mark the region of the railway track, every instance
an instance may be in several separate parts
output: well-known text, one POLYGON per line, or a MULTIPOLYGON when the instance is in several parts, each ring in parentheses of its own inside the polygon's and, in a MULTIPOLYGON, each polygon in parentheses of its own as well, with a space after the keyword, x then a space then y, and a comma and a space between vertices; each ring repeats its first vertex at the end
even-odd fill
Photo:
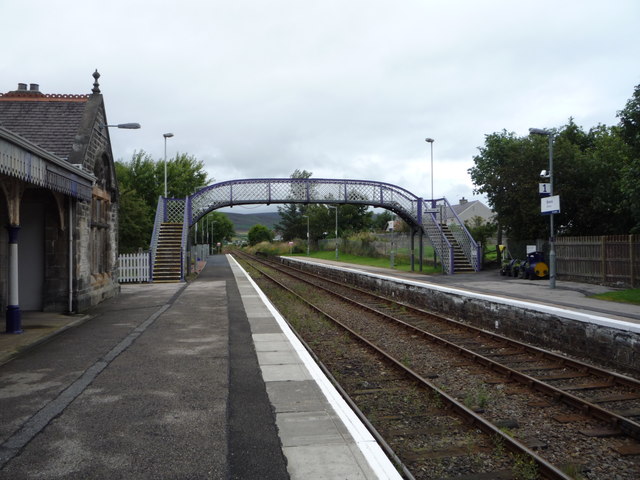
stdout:
MULTIPOLYGON (((430 388, 438 398, 454 402, 454 410, 487 436, 505 446, 511 441, 519 446, 508 446, 512 454, 532 459, 539 474, 545 478, 637 478, 640 471, 639 427, 636 421, 640 388, 637 380, 609 372, 454 321, 345 285, 261 259, 261 273, 300 296, 356 336, 360 337, 392 362, 408 369, 430 388)), ((362 380, 359 385, 375 384, 373 389, 355 388, 348 394, 353 398, 379 394, 379 390, 388 392, 374 381, 362 380)), ((392 438, 412 436, 397 426, 381 426, 381 432, 392 438)), ((401 422, 413 426, 415 417, 403 414, 401 422)), ((388 420, 389 415, 374 413, 372 418, 388 420)), ((487 440, 471 443, 484 446, 474 453, 487 448, 487 440)), ((341 382, 350 383, 352 375, 342 375, 341 382)))

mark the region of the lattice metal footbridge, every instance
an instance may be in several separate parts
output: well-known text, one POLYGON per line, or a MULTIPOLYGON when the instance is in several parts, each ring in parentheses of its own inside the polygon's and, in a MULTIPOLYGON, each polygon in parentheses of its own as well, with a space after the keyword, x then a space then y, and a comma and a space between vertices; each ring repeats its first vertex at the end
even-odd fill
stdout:
POLYGON ((162 224, 181 224, 181 266, 178 279, 184 279, 188 231, 198 220, 209 212, 223 207, 252 204, 358 204, 387 209, 402 218, 411 228, 412 270, 414 265, 415 236, 419 235, 419 261, 422 266, 423 252, 423 236, 426 235, 442 262, 445 272, 451 274, 461 269, 464 264, 476 271, 481 268, 481 258, 478 245, 458 218, 445 198, 426 200, 396 185, 368 180, 271 178, 267 179, 247 179, 227 181, 210 185, 183 199, 159 197, 151 248, 155 265, 162 224))

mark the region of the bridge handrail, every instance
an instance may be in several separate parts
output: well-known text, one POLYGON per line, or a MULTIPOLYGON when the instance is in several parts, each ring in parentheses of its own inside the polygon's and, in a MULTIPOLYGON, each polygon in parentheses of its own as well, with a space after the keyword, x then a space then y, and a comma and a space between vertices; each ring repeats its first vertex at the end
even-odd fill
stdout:
POLYGON ((446 199, 444 199, 449 211, 453 212, 453 218, 455 218, 457 222, 450 225, 450 229, 454 237, 461 247, 463 252, 475 271, 480 271, 482 258, 481 260, 480 248, 476 241, 475 241, 462 221, 446 199))
POLYGON ((437 220, 436 214, 432 212, 424 212, 426 213, 423 217, 423 227, 426 231, 428 237, 434 249, 441 260, 444 272, 448 274, 454 273, 454 258, 453 247, 447 238, 440 224, 437 220))
POLYGON ((166 208, 165 201, 164 197, 160 196, 159 195, 156 211, 152 236, 150 247, 151 262, 150 269, 150 278, 153 279, 153 268, 155 264, 157 245, 159 235, 160 227, 163 222, 166 215, 166 208))

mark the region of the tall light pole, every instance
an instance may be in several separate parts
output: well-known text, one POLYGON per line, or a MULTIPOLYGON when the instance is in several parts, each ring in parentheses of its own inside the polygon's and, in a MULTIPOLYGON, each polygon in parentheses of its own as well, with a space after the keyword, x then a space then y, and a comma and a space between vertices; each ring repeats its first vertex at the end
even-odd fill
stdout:
MULTIPOLYGON (((432 138, 426 138, 425 141, 430 144, 431 158, 431 198, 433 201, 434 197, 434 190, 433 186, 434 182, 433 171, 433 147, 434 139, 432 138)), ((433 209, 433 204, 432 207, 433 209)))
MULTIPOLYGON (((549 257, 549 272, 550 288, 555 290, 556 282, 556 257, 555 246, 554 223, 554 214, 550 212, 550 233, 549 242, 550 246, 549 257)), ((530 128, 529 131, 531 135, 542 135, 548 137, 549 145, 549 195, 553 196, 554 183, 553 178, 553 146, 554 136, 553 132, 547 130, 536 128, 530 128)))
POLYGON ((335 257, 337 261, 339 257, 338 244, 338 206, 333 206, 329 205, 328 207, 330 208, 334 208, 335 210, 335 257))
MULTIPOLYGON (((431 199, 432 201, 430 207, 435 209, 434 194, 434 190, 433 186, 434 182, 433 167, 433 148, 434 138, 426 138, 425 141, 430 144, 431 158, 431 199)), ((436 251, 434 247, 433 252, 433 263, 435 269, 436 263, 436 251)))
POLYGON ((309 221, 309 217, 308 215, 304 215, 302 216, 307 218, 307 256, 311 255, 310 254, 310 238, 309 221))
POLYGON ((167 144, 167 138, 171 138, 175 135, 172 133, 165 133, 163 134, 164 140, 164 197, 167 198, 167 152, 166 148, 167 144))
POLYGON ((141 125, 138 123, 123 123, 121 124, 102 124, 101 123, 100 128, 110 128, 110 127, 122 129, 140 129, 141 125))

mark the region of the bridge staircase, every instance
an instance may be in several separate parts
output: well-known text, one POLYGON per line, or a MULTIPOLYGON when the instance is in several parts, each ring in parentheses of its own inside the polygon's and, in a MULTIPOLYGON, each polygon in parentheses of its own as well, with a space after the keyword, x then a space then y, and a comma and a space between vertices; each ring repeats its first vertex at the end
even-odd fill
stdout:
POLYGON ((465 254, 462 247, 455 237, 451 229, 448 225, 441 225, 442 232, 447 239, 453 250, 453 271, 456 273, 470 273, 475 272, 475 269, 465 254))
POLYGON ((153 283, 173 283, 180 282, 182 273, 181 268, 182 254, 181 256, 183 224, 179 223, 162 223, 159 230, 154 262, 153 269, 153 283))

